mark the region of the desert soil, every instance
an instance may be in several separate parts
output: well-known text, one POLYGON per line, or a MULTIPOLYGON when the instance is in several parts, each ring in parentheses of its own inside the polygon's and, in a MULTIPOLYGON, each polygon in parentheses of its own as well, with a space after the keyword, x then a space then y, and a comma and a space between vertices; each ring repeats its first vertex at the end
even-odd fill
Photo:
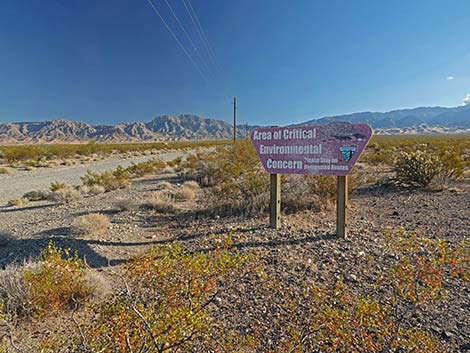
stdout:
MULTIPOLYGON (((408 191, 371 185, 363 186, 350 196, 350 219, 348 240, 334 237, 335 221, 334 209, 318 212, 307 212, 283 217, 281 230, 269 229, 267 216, 249 219, 241 218, 205 217, 196 211, 207 206, 201 190, 196 201, 180 204, 181 211, 171 215, 159 214, 139 207, 155 190, 159 181, 166 180, 176 184, 182 182, 173 174, 163 174, 136 180, 126 189, 84 198, 67 205, 58 205, 45 202, 34 203, 22 208, 6 208, 0 211, 0 230, 11 232, 17 239, 6 247, 0 247, 0 267, 34 256, 51 240, 58 245, 76 250, 90 266, 106 276, 115 271, 121 263, 153 244, 164 244, 175 240, 193 249, 203 249, 207 244, 206 240, 213 236, 222 236, 233 231, 234 246, 244 251, 260 251, 266 260, 269 275, 282 281, 289 287, 300 288, 310 283, 325 285, 334 283, 340 276, 344 277, 349 288, 356 293, 369 295, 380 300, 384 290, 374 287, 378 275, 389 269, 395 255, 384 250, 384 231, 404 228, 426 237, 447 239, 453 242, 468 241, 470 234, 470 181, 457 182, 453 187, 439 192, 420 190, 408 191), (108 215, 113 225, 108 233, 89 238, 76 238, 71 235, 70 226, 76 216, 97 212, 108 215), (115 205, 116 201, 123 198, 131 200, 135 207, 127 211, 119 211, 115 205)), ((407 321, 409 325, 427 329, 438 337, 451 352, 462 352, 470 350, 470 287, 462 279, 451 279, 446 286, 448 297, 424 309, 407 321)), ((250 324, 258 325, 261 329, 271 318, 270 313, 275 311, 276 299, 267 297, 255 297, 256 283, 242 282, 235 293, 222 294, 220 301, 233 325, 240 327, 250 324)), ((15 178, 11 178, 7 189, 16 187, 15 178)), ((48 334, 46 326, 43 333, 48 334)))

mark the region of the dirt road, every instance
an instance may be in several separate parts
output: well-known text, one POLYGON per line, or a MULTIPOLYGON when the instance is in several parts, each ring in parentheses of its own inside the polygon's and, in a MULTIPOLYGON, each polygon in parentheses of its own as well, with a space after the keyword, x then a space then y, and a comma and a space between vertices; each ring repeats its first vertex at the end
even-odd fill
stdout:
POLYGON ((85 174, 87 169, 97 172, 102 172, 114 169, 119 165, 125 167, 129 166, 132 162, 136 163, 145 161, 154 158, 160 158, 166 161, 171 160, 184 155, 184 152, 175 152, 171 153, 165 153, 157 155, 153 155, 129 158, 124 158, 114 157, 99 161, 73 166, 61 166, 53 168, 38 168, 31 171, 23 171, 15 170, 13 174, 9 175, 4 175, 0 174, 0 206, 5 205, 9 200, 19 198, 27 192, 33 190, 47 190, 50 186, 50 182, 55 181, 63 182, 73 185, 79 185, 81 176, 85 174))

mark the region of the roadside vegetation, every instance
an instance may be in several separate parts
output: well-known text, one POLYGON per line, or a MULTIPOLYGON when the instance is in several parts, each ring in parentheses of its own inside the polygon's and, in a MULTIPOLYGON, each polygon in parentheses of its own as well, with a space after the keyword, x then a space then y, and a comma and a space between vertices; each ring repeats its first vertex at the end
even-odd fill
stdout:
POLYGON ((99 289, 86 280, 88 268, 76 255, 50 244, 43 251, 41 257, 20 267, 9 268, 0 272, 1 321, 5 328, 3 343, 6 348, 12 342, 15 324, 33 317, 45 318, 55 314, 73 318, 66 321, 68 335, 58 334, 36 340, 38 352, 57 352, 68 346, 68 352, 134 352, 138 351, 173 352, 347 352, 443 352, 439 338, 429 330, 412 326, 412 319, 421 309, 445 298, 447 281, 453 278, 460 281, 470 281, 468 244, 460 247, 438 239, 419 238, 415 233, 396 231, 385 237, 387 249, 392 249, 396 255, 392 263, 376 279, 376 285, 388 290, 385 297, 356 295, 340 277, 332 287, 316 284, 301 288, 284 287, 286 283, 268 276, 263 253, 242 252, 233 247, 231 236, 215 238, 207 244, 208 251, 190 251, 177 243, 156 246, 127 262, 117 275, 122 289, 114 293, 104 301, 93 299, 93 292, 99 289), (251 280, 252 292, 243 294, 247 307, 258 305, 255 298, 262 298, 269 292, 274 301, 269 305, 275 312, 267 312, 268 317, 232 318, 236 322, 231 322, 225 311, 232 303, 221 300, 237 293, 237 284, 251 280), (85 317, 76 320, 73 315, 80 308, 84 308, 85 317), (266 326, 259 330, 252 320, 264 321, 266 326))
MULTIPOLYGON (((18 145, 0 146, 0 156, 6 163, 14 165, 21 164, 36 167, 49 167, 48 161, 66 159, 76 159, 90 156, 101 157, 116 153, 121 154, 137 152, 142 153, 151 152, 156 153, 161 151, 190 149, 204 147, 209 147, 227 144, 227 141, 221 140, 219 141, 179 141, 155 143, 124 143, 120 144, 112 143, 96 143, 92 142, 87 144, 52 144, 18 145)), ((2 169, 4 174, 6 172, 2 169)))

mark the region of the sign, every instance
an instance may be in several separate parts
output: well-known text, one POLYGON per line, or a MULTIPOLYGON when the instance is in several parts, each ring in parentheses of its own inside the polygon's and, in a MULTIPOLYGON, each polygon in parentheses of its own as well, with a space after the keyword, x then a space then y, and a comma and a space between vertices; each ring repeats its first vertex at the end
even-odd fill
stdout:
POLYGON ((353 124, 345 122, 335 122, 321 126, 304 126, 257 128, 250 133, 251 140, 266 171, 271 174, 300 174, 344 176, 349 173, 365 148, 372 135, 372 128, 366 124, 353 124))

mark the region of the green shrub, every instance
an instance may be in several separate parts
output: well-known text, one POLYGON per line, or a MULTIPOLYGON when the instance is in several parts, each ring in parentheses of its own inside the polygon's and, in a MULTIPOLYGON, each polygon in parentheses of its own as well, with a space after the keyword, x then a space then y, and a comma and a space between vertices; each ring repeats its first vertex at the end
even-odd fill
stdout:
MULTIPOLYGON (((96 307, 97 314, 96 319, 82 328, 88 342, 78 339, 79 344, 89 345, 84 350, 107 352, 127 351, 132 352, 142 351, 151 352, 190 352, 208 340, 217 321, 211 316, 211 304, 218 292, 220 280, 240 272, 245 259, 243 255, 231 252, 223 247, 208 252, 194 253, 189 252, 176 243, 168 246, 153 247, 150 251, 134 259, 125 266, 125 273, 123 277, 127 290, 126 292, 116 295, 114 299, 96 307)), ((217 347, 214 340, 212 348, 217 347)))
POLYGON ((435 177, 441 173, 441 163, 439 157, 434 154, 426 152, 428 151, 417 150, 417 151, 406 153, 408 152, 403 153, 397 161, 395 165, 395 179, 400 185, 405 186, 424 187, 428 186, 435 177))
POLYGON ((61 310, 72 308, 78 304, 83 304, 92 293, 92 288, 88 288, 85 284, 85 277, 86 269, 83 261, 78 258, 77 254, 71 255, 68 249, 63 250, 55 246, 51 242, 42 252, 40 262, 37 268, 30 269, 26 268, 23 271, 23 275, 26 282, 31 293, 31 307, 34 313, 40 316, 44 316, 52 311, 61 310))
POLYGON ((91 187, 96 185, 104 187, 106 192, 123 188, 127 187, 129 184, 129 173, 126 169, 119 165, 114 171, 106 171, 102 173, 92 172, 91 170, 87 170, 86 174, 83 176, 81 178, 83 185, 91 187))
POLYGON ((51 182, 50 189, 51 192, 54 192, 58 190, 66 188, 68 185, 66 183, 62 183, 58 181, 53 181, 55 182, 51 182))
POLYGON ((23 195, 23 198, 28 200, 29 201, 38 201, 47 200, 48 196, 48 193, 43 191, 29 191, 23 195))

